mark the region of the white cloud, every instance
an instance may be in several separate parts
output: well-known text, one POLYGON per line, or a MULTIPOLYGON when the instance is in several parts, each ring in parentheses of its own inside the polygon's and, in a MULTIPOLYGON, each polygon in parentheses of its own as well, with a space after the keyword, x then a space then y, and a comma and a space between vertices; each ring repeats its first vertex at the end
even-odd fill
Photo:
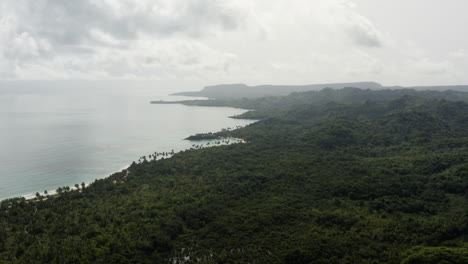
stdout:
POLYGON ((382 42, 380 34, 370 21, 361 16, 355 16, 351 19, 355 20, 349 25, 349 34, 355 41, 357 43, 364 46, 375 47, 382 47, 382 42))
POLYGON ((243 22, 243 9, 236 6, 233 1, 201 0, 188 1, 184 0, 108 0, 104 1, 90 0, 73 1, 51 0, 3 0, 0 6, 0 58, 8 63, 0 66, 1 77, 24 78, 76 78, 119 78, 131 76, 138 78, 153 78, 174 77, 186 72, 188 68, 197 66, 208 67, 204 64, 224 65, 224 54, 203 44, 199 40, 205 36, 215 34, 219 32, 236 30, 243 22))
POLYGON ((424 58, 413 62, 410 62, 409 65, 414 69, 416 73, 421 73, 429 75, 445 74, 449 72, 453 67, 449 62, 443 61, 435 61, 428 58, 424 58))
POLYGON ((363 16, 359 14, 356 10, 356 6, 352 1, 343 0, 338 2, 332 7, 334 18, 341 27, 356 44, 368 47, 381 47, 383 44, 382 33, 374 26, 372 22, 363 16))
POLYGON ((389 32, 383 32, 373 20, 360 13, 358 7, 350 0, 255 0, 86 0, 74 1, 52 0, 1 0, 0 5, 0 78, 17 79, 170 79, 203 80, 206 84, 224 82, 245 82, 253 84, 272 83, 304 83, 373 80, 393 83, 398 81, 414 84, 424 76, 424 80, 431 81, 449 80, 451 71, 456 71, 459 76, 463 76, 467 67, 462 58, 466 58, 466 50, 460 49, 449 53, 447 61, 438 58, 410 39, 397 39, 389 32))
POLYGON ((466 59, 468 56, 468 51, 464 49, 460 49, 456 50, 450 53, 449 55, 454 58, 459 59, 466 59))
POLYGON ((7 43, 9 49, 5 49, 4 55, 8 59, 22 60, 33 59, 39 57, 47 53, 51 50, 51 46, 46 40, 42 39, 37 39, 32 36, 27 32, 23 32, 15 36, 11 39, 9 43, 7 43))

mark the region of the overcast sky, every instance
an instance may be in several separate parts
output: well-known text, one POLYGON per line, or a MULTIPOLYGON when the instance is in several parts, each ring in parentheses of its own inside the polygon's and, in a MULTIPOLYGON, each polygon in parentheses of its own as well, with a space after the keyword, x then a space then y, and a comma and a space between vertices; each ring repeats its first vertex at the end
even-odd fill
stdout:
POLYGON ((386 85, 413 85, 468 84, 468 35, 465 30, 468 23, 468 1, 463 0, 228 0, 11 0, 0 0, 0 79, 136 79, 181 80, 207 83, 295 84, 359 81, 376 81, 386 85))

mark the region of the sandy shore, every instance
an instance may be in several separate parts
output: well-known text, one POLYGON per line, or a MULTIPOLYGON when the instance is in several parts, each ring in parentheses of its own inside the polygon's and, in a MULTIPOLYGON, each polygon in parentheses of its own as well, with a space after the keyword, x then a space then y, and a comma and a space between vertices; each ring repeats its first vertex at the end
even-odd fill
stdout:
MULTIPOLYGON (((205 144, 200 144, 203 148, 210 147, 214 147, 223 145, 227 145, 241 143, 246 143, 245 139, 231 137, 229 138, 222 138, 221 140, 231 140, 233 141, 228 144, 225 143, 220 145, 212 144, 210 143, 215 142, 220 140, 211 140, 205 144)), ((64 187, 63 186, 59 186, 54 189, 47 190, 47 195, 44 194, 44 191, 39 192, 41 196, 53 196, 57 194, 56 190, 60 187, 64 187)), ((26 199, 27 200, 31 200, 35 198, 36 198, 36 193, 32 193, 30 194, 22 195, 15 197, 10 197, 13 198, 22 197, 26 199)), ((121 167, 123 168, 117 172, 120 172, 126 170, 131 166, 129 165, 125 165, 127 166, 121 167)), ((77 183, 73 183, 70 187, 70 190, 74 190, 78 189, 73 185, 77 183)), ((93 182, 85 182, 85 187, 88 187, 93 182)), ((99 179, 103 179, 109 177, 110 175, 107 176, 102 178, 97 178, 94 180, 99 179)), ((168 157, 167 156, 163 158, 170 158, 172 155, 168 157)), ((5 198, 1 200, 11 199, 9 198, 5 198)), ((157 158, 160 159, 164 157, 162 157, 157 158)), ((185 149, 188 150, 190 149, 185 149)), ((113 174, 112 172, 111 175, 113 174)))

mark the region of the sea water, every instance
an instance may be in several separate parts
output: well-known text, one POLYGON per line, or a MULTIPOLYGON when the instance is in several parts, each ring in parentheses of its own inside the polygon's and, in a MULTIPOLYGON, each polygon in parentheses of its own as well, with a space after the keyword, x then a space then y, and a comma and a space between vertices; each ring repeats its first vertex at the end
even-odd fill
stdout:
POLYGON ((149 104, 153 100, 180 100, 188 98, 167 96, 179 90, 154 87, 137 88, 131 87, 65 87, 17 87, 13 88, 3 85, 0 89, 0 199, 22 196, 31 196, 37 192, 42 193, 47 189, 49 193, 59 187, 91 182, 96 179, 105 177, 124 168, 141 157, 155 152, 178 151, 189 148, 195 143, 183 139, 193 134, 218 131, 224 128, 248 125, 253 121, 232 119, 228 116, 240 114, 246 110, 231 108, 149 104))

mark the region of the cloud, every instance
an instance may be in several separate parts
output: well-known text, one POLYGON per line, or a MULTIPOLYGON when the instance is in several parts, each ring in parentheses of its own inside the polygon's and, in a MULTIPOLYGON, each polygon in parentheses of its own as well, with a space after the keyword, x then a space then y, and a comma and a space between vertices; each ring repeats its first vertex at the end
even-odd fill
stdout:
POLYGON ((456 59, 466 59, 464 58, 468 57, 468 53, 467 50, 463 49, 459 49, 457 50, 456 50, 450 53, 449 56, 456 59))
POLYGON ((9 48, 5 50, 4 54, 7 59, 17 59, 21 60, 28 59, 32 59, 40 56, 50 51, 51 48, 49 43, 45 40, 41 39, 37 39, 32 36, 27 32, 23 32, 17 35, 11 39, 9 44, 9 48))
POLYGON ((114 38, 123 40, 137 38, 139 33, 153 34, 161 37, 176 34, 188 35, 194 37, 199 36, 214 28, 219 28, 225 30, 232 30, 238 27, 238 10, 232 9, 229 5, 217 0, 194 0, 190 1, 178 0, 84 0, 77 1, 45 0, 31 1, 27 0, 6 0, 6 9, 16 15, 17 23, 17 31, 24 32, 43 37, 54 43, 69 45, 93 42, 92 30, 97 29, 114 38))
POLYGON ((355 16, 353 23, 351 23, 348 29, 348 32, 350 36, 357 44, 369 47, 382 47, 382 42, 380 34, 372 24, 368 20, 361 16, 355 16))
POLYGON ((336 26, 341 28, 350 38, 355 44, 360 45, 366 47, 378 48, 383 46, 383 39, 382 34, 375 26, 370 20, 358 13, 356 9, 356 5, 351 1, 347 0, 343 0, 339 1, 336 1, 332 9, 333 18, 336 20, 336 26))
POLYGON ((428 58, 424 58, 420 59, 417 59, 419 60, 409 62, 410 66, 413 70, 414 73, 420 73, 430 75, 441 75, 446 74, 453 71, 453 65, 450 63, 446 61, 436 61, 432 59, 428 58))
MULTIPOLYGON (((422 79, 428 82, 441 81, 450 82, 450 72, 456 69, 466 69, 466 50, 453 48, 446 60, 427 52, 421 44, 408 39, 395 39, 392 34, 379 28, 382 24, 361 13, 352 0, 187 0, 83 0, 75 1, 53 0, 1 0, 0 5, 0 79, 159 79, 196 80, 208 83, 246 82, 253 84, 276 83, 312 83, 371 80, 393 83, 404 80, 412 84, 420 84, 422 79)), ((457 70, 457 76, 466 76, 466 70, 457 70)))
POLYGON ((125 76, 138 76, 148 78, 173 74, 164 74, 176 69, 173 63, 180 62, 179 66, 200 64, 204 67, 197 56, 205 56, 212 53, 217 53, 216 49, 211 49, 198 41, 203 37, 236 30, 243 25, 244 10, 232 0, 223 1, 211 0, 89 0, 72 1, 52 0, 4 0, 0 5, 0 60, 5 62, 0 64, 0 77, 21 78, 52 77, 74 78, 73 76, 92 78, 115 78, 125 76), (165 63, 159 66, 158 71, 153 73, 144 69, 149 61, 165 63), (139 63, 143 69, 131 67, 132 63, 139 63))

